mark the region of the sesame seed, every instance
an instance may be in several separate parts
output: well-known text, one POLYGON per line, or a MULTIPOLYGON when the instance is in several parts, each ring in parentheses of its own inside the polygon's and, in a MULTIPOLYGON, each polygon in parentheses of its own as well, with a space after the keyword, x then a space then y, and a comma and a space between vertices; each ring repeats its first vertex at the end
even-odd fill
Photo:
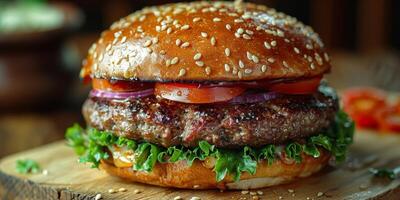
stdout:
POLYGON ((228 64, 224 64, 224 68, 226 72, 229 72, 230 70, 230 66, 228 64))
POLYGON ((156 38, 153 38, 152 42, 153 44, 157 44, 159 40, 158 37, 154 37, 156 38))
POLYGON ((221 19, 216 17, 217 18, 213 18, 213 22, 221 22, 221 19))
POLYGON ((234 34, 236 38, 240 38, 242 36, 237 32, 234 33, 234 34))
POLYGON ((261 26, 257 26, 256 29, 258 31, 259 31, 263 28, 261 26))
POLYGON ((167 27, 166 25, 162 25, 160 30, 163 31, 164 31, 168 28, 167 27))
POLYGON ((209 35, 205 32, 201 32, 201 36, 204 38, 207 38, 208 36, 209 35))
POLYGON ((234 22, 236 23, 240 23, 245 22, 241 19, 235 19, 234 22))
POLYGON ((195 189, 200 187, 200 185, 194 185, 193 188, 195 189))
POLYGON ((112 47, 111 44, 108 44, 106 47, 106 51, 109 51, 111 48, 112 47))
POLYGON ((244 190, 240 192, 242 193, 241 194, 245 195, 249 193, 249 191, 248 190, 244 190))
POLYGON ((201 200, 201 198, 199 197, 193 196, 195 197, 191 197, 190 200, 201 200))
POLYGON ((209 75, 211 74, 211 68, 210 67, 206 67, 205 70, 206 74, 209 75))
POLYGON ((253 195, 257 195, 257 193, 255 192, 250 192, 250 195, 255 196, 253 195))
POLYGON ((284 32, 278 29, 277 30, 277 35, 280 37, 284 37, 284 32))
POLYGON ((115 39, 116 38, 117 38, 123 33, 120 31, 116 32, 114 34, 115 39))
POLYGON ((253 35, 254 33, 254 32, 250 30, 246 30, 245 32, 250 35, 253 35))
POLYGON ((274 40, 275 41, 271 41, 271 46, 276 46, 277 44, 278 43, 274 40))
POLYGON ((314 49, 312 48, 314 47, 310 44, 306 44, 306 48, 310 50, 314 49))
POLYGON ((247 34, 243 34, 242 38, 243 37, 245 39, 250 40, 252 38, 247 34))
POLYGON ((229 48, 225 48, 225 55, 229 57, 231 52, 230 53, 230 49, 229 48))
POLYGON ((176 196, 176 198, 175 196, 173 200, 182 200, 184 199, 180 196, 176 196))
POLYGON ((324 53, 324 58, 326 62, 329 62, 330 60, 329 55, 326 53, 324 53))
POLYGON ((314 59, 310 56, 307 56, 307 60, 311 63, 313 60, 314 59))
POLYGON ((174 57, 171 61, 171 65, 177 64, 179 62, 179 58, 178 57, 174 57))
POLYGON ((247 51, 246 54, 247 58, 250 60, 252 60, 252 54, 251 53, 247 51))
POLYGON ((184 69, 180 69, 178 76, 181 77, 185 75, 186 74, 186 70, 184 69))
POLYGON ((189 25, 185 24, 187 25, 183 25, 181 28, 181 30, 188 30, 190 28, 189 25))
POLYGON ((166 62, 166 64, 165 64, 167 67, 171 65, 171 60, 167 59, 166 62))
POLYGON ((263 192, 259 190, 257 192, 258 195, 263 195, 263 192))
POLYGON ((294 47, 294 49, 295 53, 300 54, 300 52, 298 48, 294 47))
POLYGON ((211 40, 210 41, 212 46, 215 46, 216 45, 216 41, 215 37, 211 37, 211 40))
POLYGON ((141 22, 145 20, 146 19, 146 15, 144 15, 140 17, 139 20, 141 22))
POLYGON ((239 61, 239 66, 240 68, 244 68, 244 64, 240 59, 239 61))
POLYGON ((258 63, 259 62, 259 58, 255 55, 252 55, 252 58, 253 62, 258 63))
POLYGON ((239 70, 238 75, 238 76, 240 80, 243 76, 242 72, 240 71, 239 70))
POLYGON ((113 190, 115 189, 110 189, 109 188, 108 193, 113 194, 117 192, 118 191, 113 190))
POLYGON ((200 67, 203 67, 204 66, 204 62, 202 61, 196 61, 195 64, 200 67))
POLYGON ((141 193, 141 191, 137 189, 136 190, 135 188, 134 193, 137 194, 141 193))
POLYGON ((270 49, 271 49, 271 47, 269 43, 265 41, 264 44, 265 48, 270 49))
POLYGON ((278 199, 280 199, 280 200, 284 198, 281 196, 279 196, 278 199))
POLYGON ((151 54, 153 51, 151 48, 146 48, 146 51, 151 54))
POLYGON ((181 48, 185 48, 189 46, 191 44, 188 42, 184 42, 181 46, 181 48))
POLYGON ((311 63, 310 66, 311 69, 315 69, 315 64, 313 63, 311 63))
POLYGON ((121 40, 121 43, 124 43, 127 39, 126 35, 125 37, 124 35, 121 40))
POLYGON ((289 68, 289 67, 286 61, 284 61, 282 62, 285 67, 288 68, 289 68))
POLYGON ((259 200, 261 198, 258 196, 252 196, 252 199, 255 200, 259 200))
POLYGON ((162 55, 165 55, 166 54, 165 50, 161 50, 159 53, 162 55))
POLYGON ((197 22, 201 20, 201 18, 197 17, 193 19, 193 22, 197 22))
POLYGON ((172 32, 172 28, 170 26, 167 30, 167 34, 173 33, 172 32))
POLYGON ((230 24, 226 24, 225 26, 227 30, 231 31, 232 28, 230 24))
POLYGON ((199 60, 202 56, 202 54, 200 53, 198 53, 194 55, 193 59, 195 60, 199 60))
POLYGON ((264 72, 266 72, 267 68, 267 66, 266 65, 262 65, 261 67, 261 71, 264 72))
POLYGON ((239 29, 238 28, 236 32, 240 34, 243 34, 244 33, 244 29, 240 28, 239 29))
POLYGON ((268 58, 267 61, 271 63, 274 63, 275 61, 275 59, 273 58, 268 58))
POLYGON ((238 72, 238 71, 236 67, 233 67, 232 74, 236 75, 238 72))
POLYGON ((283 40, 287 43, 290 43, 290 40, 286 38, 283 40))
POLYGON ((180 46, 182 42, 180 39, 177 39, 175 42, 176 46, 180 46))
POLYGON ((244 73, 245 72, 247 74, 251 74, 252 73, 252 69, 245 69, 244 73))
POLYGON ((322 192, 318 192, 317 195, 319 197, 323 196, 325 194, 322 192))
POLYGON ((102 195, 100 194, 96 194, 95 199, 96 200, 100 200, 102 197, 102 195))
POLYGON ((98 58, 98 60, 100 63, 103 59, 103 54, 100 54, 98 58))
POLYGON ((288 189, 289 194, 290 193, 294 193, 295 192, 294 189, 288 189))
POLYGON ((119 188, 118 191, 121 192, 126 192, 128 190, 125 188, 119 188))

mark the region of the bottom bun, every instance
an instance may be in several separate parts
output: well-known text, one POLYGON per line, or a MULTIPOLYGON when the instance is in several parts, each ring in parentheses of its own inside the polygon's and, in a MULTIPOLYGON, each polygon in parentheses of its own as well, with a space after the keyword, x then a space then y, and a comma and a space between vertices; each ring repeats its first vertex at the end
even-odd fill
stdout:
POLYGON ((193 189, 235 189, 240 190, 262 188, 287 183, 301 177, 306 177, 317 172, 322 168, 327 165, 331 156, 327 151, 321 151, 321 157, 315 158, 302 154, 303 160, 300 164, 295 163, 291 160, 277 160, 272 164, 268 166, 267 162, 261 161, 258 163, 256 173, 252 175, 246 172, 241 174, 240 180, 235 182, 232 178, 228 176, 223 180, 217 183, 215 174, 211 167, 207 167, 206 163, 198 160, 194 161, 192 165, 188 166, 185 161, 181 161, 173 163, 157 163, 151 172, 136 171, 129 167, 118 168, 113 164, 112 160, 102 160, 100 166, 104 170, 113 176, 117 176, 130 181, 166 187, 193 189))

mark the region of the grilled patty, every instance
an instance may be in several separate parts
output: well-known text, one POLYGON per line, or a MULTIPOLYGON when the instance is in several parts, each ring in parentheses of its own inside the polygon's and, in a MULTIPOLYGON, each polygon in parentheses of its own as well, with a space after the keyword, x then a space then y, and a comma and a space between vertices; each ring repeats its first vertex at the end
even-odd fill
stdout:
POLYGON ((111 132, 116 135, 140 141, 146 141, 166 147, 175 145, 196 146, 200 140, 205 140, 218 147, 231 148, 236 148, 240 146, 251 146, 255 147, 270 144, 281 144, 289 140, 296 140, 319 133, 330 126, 338 109, 338 100, 331 88, 325 88, 323 93, 320 87, 320 91, 310 95, 283 95, 271 100, 257 103, 245 104, 206 104, 198 105, 181 103, 159 98, 153 96, 129 101, 121 101, 93 98, 86 99, 83 109, 83 114, 88 125, 97 129, 111 132))

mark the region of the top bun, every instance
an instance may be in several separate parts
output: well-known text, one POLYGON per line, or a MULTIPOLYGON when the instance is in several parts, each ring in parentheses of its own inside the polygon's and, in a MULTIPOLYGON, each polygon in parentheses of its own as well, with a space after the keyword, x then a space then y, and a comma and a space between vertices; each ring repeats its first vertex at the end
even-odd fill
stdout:
POLYGON ((97 78, 127 80, 158 81, 239 81, 307 78, 322 75, 330 70, 329 58, 318 35, 309 27, 299 22, 294 18, 266 7, 249 3, 233 2, 203 2, 181 3, 145 8, 115 22, 110 29, 103 32, 99 40, 90 48, 88 56, 81 73, 97 78))

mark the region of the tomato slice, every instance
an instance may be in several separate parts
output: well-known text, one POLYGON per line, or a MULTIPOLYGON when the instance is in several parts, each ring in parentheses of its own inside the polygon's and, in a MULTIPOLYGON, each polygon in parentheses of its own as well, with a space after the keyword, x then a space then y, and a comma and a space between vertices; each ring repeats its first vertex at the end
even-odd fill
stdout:
POLYGON ((377 111, 386 107, 386 96, 384 92, 380 90, 371 88, 352 88, 354 89, 349 89, 344 92, 342 96, 343 100, 343 104, 344 109, 353 119, 355 121, 357 126, 361 127, 370 128, 374 128, 378 127, 377 111))
POLYGON ((395 132, 400 133, 400 111, 395 107, 387 107, 389 108, 381 109, 381 110, 377 112, 377 117, 379 125, 380 130, 384 131, 395 132))
POLYGON ((316 92, 320 84, 322 77, 315 77, 317 78, 306 79, 308 80, 303 80, 287 83, 280 83, 272 84, 269 88, 270 90, 281 93, 290 94, 310 94, 316 92))
POLYGON ((245 91, 245 88, 237 87, 201 87, 197 84, 190 84, 168 83, 156 83, 155 88, 155 94, 167 99, 180 102, 197 104, 200 103, 207 103, 220 102, 227 101, 239 95, 245 91))
POLYGON ((96 78, 92 80, 92 87, 95 89, 100 90, 117 92, 132 91, 138 91, 151 88, 154 87, 154 84, 150 83, 139 82, 125 81, 116 80, 96 79, 96 78))

